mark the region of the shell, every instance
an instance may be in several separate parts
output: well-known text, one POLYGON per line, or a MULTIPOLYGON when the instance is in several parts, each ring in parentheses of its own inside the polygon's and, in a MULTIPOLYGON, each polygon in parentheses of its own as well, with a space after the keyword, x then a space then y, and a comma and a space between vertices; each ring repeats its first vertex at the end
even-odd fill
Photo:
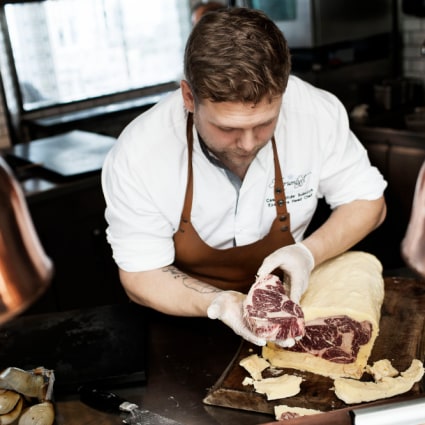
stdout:
POLYGON ((2 415, 11 412, 17 404, 19 400, 22 397, 17 392, 10 390, 2 390, 4 391, 0 391, 0 415, 2 415))
POLYGON ((0 425, 7 425, 12 423, 18 418, 21 413, 23 404, 23 400, 24 399, 20 398, 13 410, 5 414, 1 415, 0 416, 0 425))
POLYGON ((37 404, 33 405, 25 409, 18 421, 18 425, 53 425, 55 417, 55 414, 53 404, 47 401, 37 404))
POLYGON ((35 397, 40 400, 44 400, 48 384, 47 384, 43 374, 41 374, 30 372, 14 367, 9 367, 0 373, 0 388, 12 390, 28 397, 35 397))

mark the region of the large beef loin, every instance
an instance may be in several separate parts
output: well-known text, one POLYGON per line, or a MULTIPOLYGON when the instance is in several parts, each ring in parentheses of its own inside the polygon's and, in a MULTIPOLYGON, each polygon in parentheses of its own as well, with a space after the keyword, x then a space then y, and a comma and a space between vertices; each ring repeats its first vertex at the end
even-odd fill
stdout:
POLYGON ((249 292, 244 303, 244 318, 247 325, 251 330, 256 335, 283 346, 291 346, 304 335, 304 316, 300 306, 295 303, 286 295, 283 284, 277 276, 273 275, 267 275, 256 280, 249 292))
POLYGON ((291 347, 283 348, 273 343, 268 343, 262 350, 262 355, 272 366, 306 371, 334 378, 339 377, 348 377, 358 379, 362 376, 375 341, 379 333, 379 324, 384 296, 384 280, 382 274, 382 265, 376 257, 368 253, 357 251, 349 251, 325 262, 317 266, 311 274, 308 287, 301 300, 300 305, 304 314, 305 328, 305 335, 291 347))

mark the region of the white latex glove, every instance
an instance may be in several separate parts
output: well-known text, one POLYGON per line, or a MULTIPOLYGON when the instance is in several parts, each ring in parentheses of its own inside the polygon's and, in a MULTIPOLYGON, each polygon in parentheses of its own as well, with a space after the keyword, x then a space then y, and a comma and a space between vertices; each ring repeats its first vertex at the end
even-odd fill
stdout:
POLYGON ((244 294, 234 291, 223 291, 216 296, 207 309, 207 314, 210 319, 218 319, 220 320, 234 331, 237 335, 254 344, 260 346, 264 346, 267 341, 263 338, 259 338, 250 331, 245 324, 243 318, 243 309, 242 305, 246 297, 244 294))
POLYGON ((278 268, 282 269, 289 278, 290 290, 290 295, 291 300, 298 304, 303 294, 308 286, 310 274, 314 266, 314 257, 308 248, 300 242, 295 244, 286 246, 275 251, 265 258, 257 273, 259 277, 270 274, 274 270, 278 268))

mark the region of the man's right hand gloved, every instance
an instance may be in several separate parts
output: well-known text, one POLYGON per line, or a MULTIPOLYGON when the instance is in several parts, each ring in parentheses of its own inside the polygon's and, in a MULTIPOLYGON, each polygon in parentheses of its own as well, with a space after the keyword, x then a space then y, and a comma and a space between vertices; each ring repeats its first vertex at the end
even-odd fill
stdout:
POLYGON ((222 291, 216 296, 208 307, 207 314, 210 319, 218 319, 220 320, 234 331, 237 335, 254 344, 260 346, 264 346, 267 341, 263 338, 259 338, 250 331, 245 324, 243 318, 243 303, 246 297, 244 294, 234 291, 222 291))

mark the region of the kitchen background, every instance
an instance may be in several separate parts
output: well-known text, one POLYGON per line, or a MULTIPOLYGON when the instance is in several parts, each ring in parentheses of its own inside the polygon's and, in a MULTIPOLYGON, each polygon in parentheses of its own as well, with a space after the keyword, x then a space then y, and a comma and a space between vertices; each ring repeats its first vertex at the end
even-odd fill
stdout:
MULTIPOLYGON (((0 45, 0 66, 2 77, 2 89, 0 93, 0 147, 6 147, 12 144, 30 140, 45 135, 30 128, 38 120, 48 117, 58 117, 57 121, 71 119, 60 115, 106 105, 110 108, 117 102, 144 97, 150 102, 149 95, 157 92, 156 82, 160 82, 160 91, 174 88, 172 84, 163 84, 167 81, 177 81, 180 74, 180 57, 185 38, 190 30, 190 8, 196 0, 172 0, 149 2, 149 13, 141 10, 134 0, 101 2, 94 0, 84 2, 76 0, 61 5, 62 11, 53 10, 59 2, 53 2, 48 12, 41 12, 40 6, 43 2, 25 2, 25 11, 19 2, 2 2, 0 45), (62 92, 60 105, 38 103, 31 105, 31 100, 22 108, 20 104, 23 93, 23 85, 20 92, 12 76, 16 68, 22 83, 25 73, 29 80, 43 87, 43 93, 53 89, 53 80, 61 78, 60 85, 67 88, 67 94, 62 92), (137 45, 143 40, 144 48, 139 52, 144 62, 137 62, 135 48, 132 57, 121 60, 118 54, 114 57, 104 55, 94 58, 84 46, 97 43, 96 49, 107 49, 110 45, 106 39, 116 39, 122 37, 128 37, 122 43, 137 45), (79 68, 97 67, 102 60, 102 74, 92 73, 84 82, 87 101, 71 96, 76 89, 76 79, 71 79, 70 74, 79 74, 79 68), (144 90, 132 90, 124 94, 98 95, 108 91, 125 92, 125 84, 119 76, 125 66, 132 66, 133 80, 127 84, 132 87, 143 86, 144 90), (57 69, 66 58, 54 57, 46 52, 62 44, 69 44, 69 49, 62 49, 60 54, 69 56, 66 70, 57 69), (109 16, 101 23, 100 7, 108 11, 118 10, 119 16, 109 16), (11 41, 15 60, 10 61, 10 47, 7 42, 9 36, 11 41), (92 22, 95 31, 88 34, 85 23, 92 22), (137 79, 137 67, 143 71, 143 79, 137 79), (155 20, 160 23, 161 29, 151 24, 155 20), (46 57, 46 61, 41 61, 33 56, 46 57), (53 76, 48 74, 55 67, 53 76), (147 62, 151 70, 146 70, 147 62), (99 39, 106 40, 102 44, 99 39), (170 59, 172 53, 175 57, 170 59)), ((383 54, 393 55, 392 69, 384 70, 384 64, 379 72, 390 79, 406 79, 421 86, 425 85, 425 57, 420 54, 425 38, 425 18, 404 13, 402 9, 402 0, 387 0, 389 7, 393 8, 392 37, 391 49, 383 54)), ((339 93, 337 88, 328 85, 324 71, 315 69, 312 82, 334 92, 343 98, 347 93, 339 93)), ((117 134, 128 116, 124 116, 117 123, 117 129, 102 128, 104 123, 96 121, 97 131, 117 134)), ((371 60, 369 66, 359 71, 365 74, 365 78, 377 82, 381 75, 375 73, 371 60)), ((345 89, 350 89, 350 79, 355 80, 355 70, 346 67, 348 71, 347 77, 342 69, 339 73, 344 80, 345 89)), ((348 94, 346 104, 349 110, 359 98, 350 99, 348 94)), ((371 6, 366 2, 363 6, 354 1, 355 8, 365 7, 365 14, 371 6)), ((309 80, 311 73, 306 75, 303 68, 300 75, 309 80)), ((38 93, 34 86, 32 92, 26 91, 27 96, 38 93)), ((379 45, 376 50, 388 48, 379 45)), ((329 78, 334 79, 337 74, 333 73, 329 78)), ((329 4, 333 0, 321 0, 329 4)), ((297 0, 301 5, 306 0, 297 0)), ((49 131, 54 132, 52 124, 49 131)), ((351 34, 345 34, 348 40, 351 34)), ((424 4, 419 0, 417 4, 424 4)))

